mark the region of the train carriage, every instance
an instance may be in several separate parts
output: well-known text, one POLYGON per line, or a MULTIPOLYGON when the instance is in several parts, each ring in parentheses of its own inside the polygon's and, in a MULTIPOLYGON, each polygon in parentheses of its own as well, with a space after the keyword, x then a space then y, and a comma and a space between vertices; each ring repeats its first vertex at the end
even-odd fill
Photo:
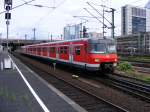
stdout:
POLYGON ((98 70, 105 71, 110 71, 112 72, 117 63, 117 58, 115 41, 111 39, 97 39, 84 38, 80 39, 66 41, 62 41, 45 43, 24 46, 22 47, 23 51, 22 53, 40 57, 49 59, 54 60, 55 60, 56 64, 58 62, 60 62, 74 66, 79 67, 83 69, 95 71, 100 71, 98 70))

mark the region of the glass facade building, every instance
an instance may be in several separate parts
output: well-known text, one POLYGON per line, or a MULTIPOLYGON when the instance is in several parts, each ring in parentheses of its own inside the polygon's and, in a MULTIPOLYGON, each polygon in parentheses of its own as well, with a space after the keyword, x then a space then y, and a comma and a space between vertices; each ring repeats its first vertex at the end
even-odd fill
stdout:
POLYGON ((82 29, 82 24, 78 24, 74 25, 69 25, 65 27, 64 28, 64 38, 65 40, 69 40, 74 39, 81 38, 81 35, 82 31, 81 33, 82 29))
POLYGON ((122 8, 123 18, 122 22, 123 26, 123 34, 127 33, 126 32, 126 19, 125 21, 126 15, 126 7, 124 7, 122 8))
POLYGON ((146 32, 146 18, 144 18, 136 17, 132 16, 132 33, 135 34, 141 32, 146 32))
POLYGON ((150 30, 150 9, 141 8, 128 5, 127 5, 123 7, 122 8, 122 35, 127 35, 136 34, 142 32, 149 32, 150 30))
POLYGON ((150 9, 150 0, 149 0, 147 4, 145 5, 145 9, 146 8, 150 9))

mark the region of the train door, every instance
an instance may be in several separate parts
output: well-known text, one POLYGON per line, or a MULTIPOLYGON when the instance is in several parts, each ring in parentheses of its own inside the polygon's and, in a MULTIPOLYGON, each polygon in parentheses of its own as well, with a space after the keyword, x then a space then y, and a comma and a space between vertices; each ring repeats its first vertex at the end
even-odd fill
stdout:
POLYGON ((35 47, 35 55, 37 55, 37 47, 35 47))
POLYGON ((50 57, 50 47, 47 47, 47 57, 50 57))
POLYGON ((56 44, 55 50, 56 48, 56 59, 59 59, 59 48, 56 44))
POLYGON ((72 63, 73 59, 73 48, 72 43, 70 43, 69 50, 69 62, 72 63))
POLYGON ((75 46, 74 47, 74 61, 79 62, 85 62, 86 57, 85 50, 85 46, 83 45, 77 45, 75 46))

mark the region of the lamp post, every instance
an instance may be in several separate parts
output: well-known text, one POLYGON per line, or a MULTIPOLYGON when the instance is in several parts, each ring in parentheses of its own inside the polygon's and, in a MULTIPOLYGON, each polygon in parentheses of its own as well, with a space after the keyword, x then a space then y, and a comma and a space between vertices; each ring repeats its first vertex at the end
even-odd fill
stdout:
POLYGON ((36 28, 31 29, 33 30, 33 41, 37 40, 36 39, 36 36, 35 31, 36 33, 36 28))

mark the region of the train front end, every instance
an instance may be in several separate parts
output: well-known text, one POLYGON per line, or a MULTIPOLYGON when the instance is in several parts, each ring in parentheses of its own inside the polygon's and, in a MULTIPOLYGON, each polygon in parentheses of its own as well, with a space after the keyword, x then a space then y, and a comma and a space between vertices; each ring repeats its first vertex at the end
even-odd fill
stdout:
POLYGON ((114 40, 112 39, 90 39, 88 43, 88 50, 89 54, 88 55, 88 59, 87 59, 90 64, 94 66, 90 67, 88 68, 90 68, 97 71, 98 70, 99 70, 103 72, 113 72, 115 67, 117 66, 118 57, 117 56, 116 48, 116 44, 114 40))

